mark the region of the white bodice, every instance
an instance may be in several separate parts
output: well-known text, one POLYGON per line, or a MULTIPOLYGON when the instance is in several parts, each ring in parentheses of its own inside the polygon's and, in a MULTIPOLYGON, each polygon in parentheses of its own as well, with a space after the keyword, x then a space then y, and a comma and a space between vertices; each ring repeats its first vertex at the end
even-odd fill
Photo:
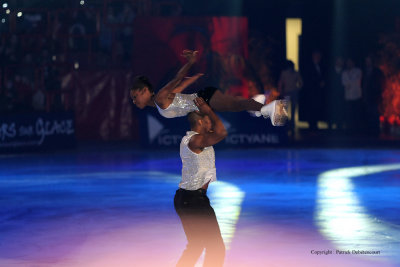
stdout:
POLYGON ((192 151, 188 146, 189 142, 192 137, 199 133, 192 131, 188 131, 186 135, 182 139, 180 146, 180 154, 182 162, 182 179, 178 187, 188 190, 196 190, 200 188, 208 182, 212 182, 216 181, 215 155, 214 151, 213 146, 205 147, 201 153, 197 154, 192 151))
POLYGON ((197 96, 197 94, 196 93, 192 94, 186 94, 176 93, 172 103, 165 109, 160 108, 156 103, 156 106, 159 112, 163 117, 170 118, 186 116, 189 113, 193 111, 198 111, 197 107, 193 101, 197 96))

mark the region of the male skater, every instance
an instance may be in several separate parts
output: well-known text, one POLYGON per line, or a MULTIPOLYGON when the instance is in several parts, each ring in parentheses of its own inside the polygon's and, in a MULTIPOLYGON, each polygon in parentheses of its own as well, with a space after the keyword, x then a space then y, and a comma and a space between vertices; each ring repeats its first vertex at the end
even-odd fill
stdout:
POLYGON ((174 200, 174 207, 181 220, 188 242, 185 250, 177 263, 177 267, 186 266, 194 266, 204 249, 206 249, 204 263, 203 267, 222 267, 224 262, 225 252, 225 247, 221 235, 215 213, 206 194, 209 183, 216 180, 215 156, 213 146, 225 138, 227 133, 221 121, 217 116, 202 98, 196 98, 194 101, 199 110, 187 114, 191 129, 182 139, 180 146, 180 154, 182 161, 182 179, 176 192, 174 200))

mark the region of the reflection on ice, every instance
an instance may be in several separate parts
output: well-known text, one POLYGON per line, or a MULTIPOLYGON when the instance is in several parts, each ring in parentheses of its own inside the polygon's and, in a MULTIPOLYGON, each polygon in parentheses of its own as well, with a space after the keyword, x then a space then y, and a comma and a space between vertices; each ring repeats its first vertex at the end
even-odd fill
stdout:
POLYGON ((400 169, 400 164, 391 164, 389 165, 382 165, 357 167, 337 169, 322 173, 318 178, 318 184, 317 203, 315 215, 315 220, 320 231, 326 238, 334 243, 339 250, 350 251, 351 254, 376 255, 387 257, 395 257, 399 254, 400 232, 400 228, 378 220, 372 217, 361 204, 354 189, 352 178, 386 171, 390 171, 400 169))
POLYGON ((233 237, 235 232, 236 224, 239 218, 242 203, 245 193, 236 186, 232 184, 222 181, 218 181, 210 185, 208 194, 210 198, 212 207, 214 208, 220 228, 223 239, 227 250, 228 250, 233 237))

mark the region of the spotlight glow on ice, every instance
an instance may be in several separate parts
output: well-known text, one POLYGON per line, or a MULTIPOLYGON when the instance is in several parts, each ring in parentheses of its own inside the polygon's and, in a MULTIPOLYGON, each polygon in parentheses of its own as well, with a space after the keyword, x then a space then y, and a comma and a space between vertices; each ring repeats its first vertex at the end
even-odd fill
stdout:
POLYGON ((390 164, 386 165, 364 166, 330 170, 319 175, 318 180, 318 188, 316 208, 314 219, 322 235, 332 242, 341 250, 350 251, 356 250, 371 252, 366 255, 394 257, 400 253, 398 245, 400 242, 400 232, 399 227, 379 220, 369 214, 365 208, 361 205, 352 182, 352 178, 368 175, 381 172, 397 170, 400 169, 400 164, 390 164))

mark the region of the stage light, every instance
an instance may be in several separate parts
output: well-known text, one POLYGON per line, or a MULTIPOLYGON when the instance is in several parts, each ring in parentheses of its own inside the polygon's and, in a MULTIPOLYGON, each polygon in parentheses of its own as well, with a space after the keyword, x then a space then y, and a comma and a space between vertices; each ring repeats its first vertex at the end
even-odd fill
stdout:
POLYGON ((79 62, 75 62, 74 65, 74 69, 79 69, 79 62))
POLYGON ((286 20, 286 55, 287 59, 293 61, 293 62, 295 66, 295 70, 298 70, 299 66, 299 37, 301 36, 302 32, 302 20, 299 18, 289 18, 287 19, 286 20))
POLYGON ((10 14, 10 9, 7 9, 6 12, 6 14, 10 14))
POLYGON ((1 20, 3 24, 4 23, 5 23, 6 20, 4 18, 1 20))
POLYGON ((52 58, 53 61, 56 61, 56 55, 53 55, 52 58))
POLYGON ((22 16, 22 12, 18 12, 17 15, 17 17, 21 17, 22 16))
POLYGON ((85 1, 81 0, 80 3, 80 5, 84 5, 85 3, 85 1))
POLYGON ((3 3, 2 7, 5 8, 9 7, 8 6, 8 4, 7 3, 3 3))

